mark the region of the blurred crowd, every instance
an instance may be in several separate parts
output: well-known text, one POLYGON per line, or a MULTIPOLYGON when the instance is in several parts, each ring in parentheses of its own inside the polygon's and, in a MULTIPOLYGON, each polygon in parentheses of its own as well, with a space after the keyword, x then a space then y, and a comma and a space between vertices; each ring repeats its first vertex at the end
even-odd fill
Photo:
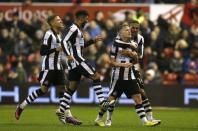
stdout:
MULTIPOLYGON (((184 3, 188 1, 189 0, 29 0, 27 1, 36 2, 57 2, 72 3, 80 3, 78 4, 83 3, 184 3)), ((1 0, 0 2, 23 2, 20 0, 1 0)), ((23 0, 25 1, 27 0, 23 0)))
MULTIPOLYGON (((130 12, 125 12, 125 20, 137 19, 141 24, 140 29, 140 33, 145 39, 144 59, 140 63, 141 70, 145 84, 161 84, 159 83, 168 84, 198 84, 198 12, 197 8, 192 8, 190 15, 185 13, 179 26, 173 23, 172 23, 160 16, 156 22, 150 21, 147 14, 140 10, 134 14, 130 12)), ((0 12, 0 82, 10 82, 14 83, 33 82, 37 82, 37 79, 40 69, 41 62, 40 49, 44 33, 48 27, 45 21, 38 18, 37 15, 33 15, 32 20, 20 20, 17 12, 13 13, 13 21, 6 21, 4 18, 4 12, 0 12)), ((94 66, 98 69, 105 80, 109 82, 110 75, 110 71, 108 71, 108 65, 105 64, 105 60, 108 60, 110 48, 117 33, 116 26, 121 22, 111 15, 105 19, 103 11, 96 11, 94 20, 90 21, 84 32, 84 36, 86 41, 99 35, 103 36, 104 40, 92 45, 84 50, 84 57, 94 66), (98 68, 97 65, 102 65, 102 68, 98 68)), ((68 11, 63 19, 65 26, 69 26, 73 21, 73 13, 68 11)), ((189 10, 187 6, 197 6, 197 0, 192 0, 191 3, 186 4, 184 12, 189 10)), ((53 14, 53 12, 49 10, 48 16, 53 14)))

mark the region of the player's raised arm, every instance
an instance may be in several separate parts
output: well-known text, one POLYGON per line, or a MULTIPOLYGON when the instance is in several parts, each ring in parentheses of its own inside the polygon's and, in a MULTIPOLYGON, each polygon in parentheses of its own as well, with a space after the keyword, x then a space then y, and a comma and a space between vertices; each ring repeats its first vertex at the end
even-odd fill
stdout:
POLYGON ((84 47, 86 47, 84 48, 88 47, 93 44, 99 42, 97 41, 102 41, 103 39, 103 38, 100 34, 98 37, 97 35, 95 39, 91 39, 85 43, 84 47))

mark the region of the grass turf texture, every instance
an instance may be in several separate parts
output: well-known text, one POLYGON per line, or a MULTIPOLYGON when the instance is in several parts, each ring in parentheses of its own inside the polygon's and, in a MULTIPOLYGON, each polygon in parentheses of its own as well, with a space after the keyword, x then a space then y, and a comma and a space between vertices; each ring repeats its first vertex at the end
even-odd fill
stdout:
POLYGON ((78 117, 79 119, 83 121, 83 124, 79 126, 65 125, 60 123, 55 115, 56 106, 28 106, 24 111, 19 121, 16 121, 14 117, 15 106, 4 106, 0 105, 0 131, 100 131, 129 131, 127 130, 134 131, 198 131, 198 109, 166 109, 154 108, 154 116, 162 120, 162 124, 158 126, 154 127, 144 127, 141 123, 137 116, 133 107, 117 107, 114 112, 113 119, 113 125, 110 127, 100 127, 94 126, 94 122, 98 109, 97 107, 81 106, 72 106, 73 115, 78 117))

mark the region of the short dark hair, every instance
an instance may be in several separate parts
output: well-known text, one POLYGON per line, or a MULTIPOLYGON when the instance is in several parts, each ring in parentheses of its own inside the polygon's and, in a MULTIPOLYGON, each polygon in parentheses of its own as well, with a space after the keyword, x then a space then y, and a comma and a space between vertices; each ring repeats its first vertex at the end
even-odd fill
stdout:
POLYGON ((128 23, 129 25, 134 24, 141 24, 136 20, 129 20, 128 23))
POLYGON ((76 18, 89 16, 88 12, 85 10, 80 10, 76 12, 75 15, 76 18))
POLYGON ((47 18, 47 22, 50 26, 51 24, 51 23, 55 18, 56 17, 58 16, 56 15, 52 15, 47 18))

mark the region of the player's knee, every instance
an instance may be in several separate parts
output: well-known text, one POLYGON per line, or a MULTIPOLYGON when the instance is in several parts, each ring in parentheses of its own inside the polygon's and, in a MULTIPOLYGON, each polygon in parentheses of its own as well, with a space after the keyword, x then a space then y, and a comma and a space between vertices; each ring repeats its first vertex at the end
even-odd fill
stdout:
POLYGON ((149 98, 145 95, 147 94, 141 94, 141 97, 143 101, 147 99, 149 98))
POLYGON ((144 89, 140 89, 140 92, 142 97, 146 97, 146 93, 145 93, 144 89))
POLYGON ((137 95, 133 95, 132 97, 135 103, 138 104, 142 104, 142 102, 141 95, 139 94, 135 94, 137 95))
POLYGON ((66 88, 66 92, 70 95, 72 96, 74 94, 75 90, 68 88, 66 88))
POLYGON ((100 75, 98 73, 94 73, 96 74, 92 75, 92 77, 91 77, 93 81, 98 80, 100 80, 100 75))
POLYGON ((100 84, 101 81, 99 76, 96 75, 93 79, 93 83, 96 84, 100 84))

